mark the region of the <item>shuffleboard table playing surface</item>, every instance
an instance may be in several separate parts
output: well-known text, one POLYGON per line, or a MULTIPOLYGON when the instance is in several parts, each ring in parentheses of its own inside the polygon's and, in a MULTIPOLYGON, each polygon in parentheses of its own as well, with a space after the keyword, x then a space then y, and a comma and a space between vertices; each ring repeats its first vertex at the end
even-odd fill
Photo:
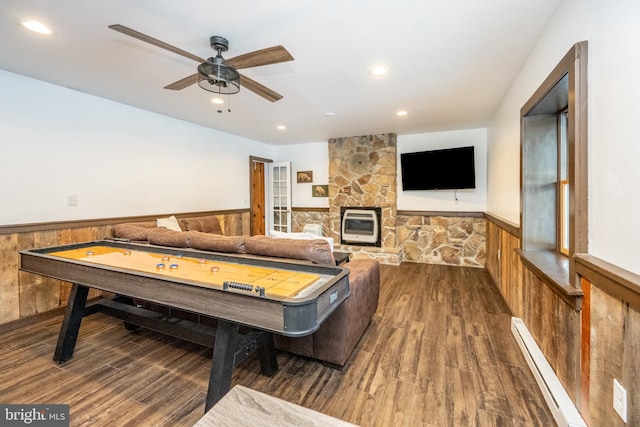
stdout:
POLYGON ((227 289, 250 290, 261 296, 277 299, 291 298, 320 279, 320 274, 281 269, 274 266, 264 266, 250 265, 219 260, 209 260, 201 256, 159 253, 152 250, 139 250, 101 245, 94 245, 70 249, 49 252, 50 256, 63 258, 136 271, 142 273, 162 275, 175 279, 189 280, 191 283, 220 290, 227 289))

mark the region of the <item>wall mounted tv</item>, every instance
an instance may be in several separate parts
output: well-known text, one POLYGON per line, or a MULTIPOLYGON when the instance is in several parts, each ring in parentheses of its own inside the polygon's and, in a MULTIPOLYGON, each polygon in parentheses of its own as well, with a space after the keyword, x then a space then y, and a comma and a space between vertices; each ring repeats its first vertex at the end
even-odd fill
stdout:
POLYGON ((411 190, 450 190, 475 188, 475 177, 474 146, 409 153, 401 153, 401 166, 402 186, 404 191, 411 190))

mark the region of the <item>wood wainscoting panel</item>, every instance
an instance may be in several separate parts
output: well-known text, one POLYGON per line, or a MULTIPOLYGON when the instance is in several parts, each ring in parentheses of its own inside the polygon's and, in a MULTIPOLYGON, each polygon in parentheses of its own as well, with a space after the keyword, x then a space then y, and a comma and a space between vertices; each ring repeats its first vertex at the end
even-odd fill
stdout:
POLYGON ((17 236, 14 234, 10 235, 0 235, 0 324, 15 320, 20 317, 20 295, 18 271, 17 236))
POLYGON ((520 239, 516 236, 503 230, 501 233, 501 245, 502 249, 501 256, 502 259, 501 272, 503 283, 503 296, 507 302, 514 316, 519 317, 522 315, 524 303, 523 296, 523 266, 520 258, 514 249, 520 248, 520 239))
POLYGON ((640 353, 640 309, 625 303, 624 308, 624 323, 623 327, 624 331, 622 349, 622 369, 621 382, 627 392, 628 400, 627 415, 628 425, 640 425, 640 405, 638 401, 640 394, 640 365, 638 356, 640 353))
POLYGON ((640 311, 626 302, 612 296, 599 287, 597 283, 591 283, 590 371, 590 376, 588 396, 589 418, 593 426, 605 425, 615 427, 640 425, 640 406, 637 401, 640 394, 640 365, 638 361, 640 350, 640 311), (627 393, 627 423, 625 424, 612 407, 614 378, 624 387, 627 393))
POLYGON ((581 379, 580 374, 581 322, 581 317, 580 312, 574 309, 555 293, 552 293, 558 309, 556 320, 556 345, 557 347, 555 367, 557 375, 571 398, 574 402, 578 401, 581 379))
MULTIPOLYGON (((555 295, 551 289, 542 283, 535 276, 536 283, 535 288, 538 295, 537 303, 538 313, 540 320, 540 329, 537 331, 538 343, 543 352, 548 360, 557 361, 551 365, 557 365, 558 356, 557 354, 558 350, 557 343, 558 343, 560 324, 556 324, 559 309, 557 301, 554 297, 555 295)), ((557 372, 559 367, 555 367, 557 372)))
POLYGON ((523 291, 522 282, 523 268, 521 260, 515 250, 520 247, 520 238, 510 230, 503 229, 499 223, 492 220, 493 217, 488 217, 487 226, 486 245, 487 251, 486 260, 486 268, 495 284, 498 288, 514 316, 523 318, 523 291))
MULTIPOLYGON (((62 281, 57 280, 41 276, 26 272, 19 271, 20 295, 20 317, 24 317, 48 311, 56 308, 60 306, 60 293, 62 281)), ((57 245, 58 239, 58 232, 54 230, 44 230, 42 231, 21 233, 17 234, 18 242, 17 252, 29 249, 53 246, 57 245)))
POLYGON ((591 284, 586 278, 581 278, 581 286, 584 293, 581 316, 581 362, 580 366, 581 382, 579 411, 587 424, 590 424, 589 393, 590 386, 591 350, 591 340, 590 336, 591 324, 591 284))
POLYGON ((523 305, 522 312, 522 318, 532 335, 533 336, 543 352, 544 351, 540 341, 540 332, 542 329, 542 325, 540 287, 541 283, 531 271, 525 268, 523 271, 523 293, 524 299, 528 303, 523 305))
POLYGON ((579 392, 580 382, 579 372, 580 360, 580 335, 581 321, 580 312, 576 311, 561 298, 531 271, 524 266, 523 283, 524 299, 523 320, 570 397, 575 403, 579 392))
MULTIPOLYGON (((596 286, 592 285, 590 290, 591 296, 591 329, 590 398, 589 404, 591 425, 596 426, 623 426, 624 424, 614 411, 612 407, 613 397, 613 378, 621 380, 622 374, 622 361, 625 308, 622 302, 611 297, 596 286)), ((622 385, 628 388, 628 383, 622 385)))
POLYGON ((501 235, 502 229, 497 225, 491 221, 487 221, 486 242, 486 260, 485 267, 496 286, 500 289, 504 296, 502 280, 501 271, 501 262, 499 258, 501 251, 501 235))

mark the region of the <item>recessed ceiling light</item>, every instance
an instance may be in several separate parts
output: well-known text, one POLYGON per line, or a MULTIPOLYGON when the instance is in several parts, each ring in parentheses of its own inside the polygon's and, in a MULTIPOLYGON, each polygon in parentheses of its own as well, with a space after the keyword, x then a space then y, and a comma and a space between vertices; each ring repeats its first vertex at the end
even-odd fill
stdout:
POLYGON ((211 102, 217 105, 220 105, 224 103, 224 101, 220 98, 216 97, 211 100, 211 102))
POLYGON ((47 35, 51 35, 52 33, 51 29, 46 26, 42 22, 34 20, 27 20, 22 22, 22 25, 26 28, 34 32, 41 34, 47 35))
POLYGON ((285 130, 286 128, 286 126, 284 125, 278 125, 276 128, 279 130, 285 130))
POLYGON ((404 110, 401 110, 397 112, 397 116, 407 116, 408 112, 404 110))
POLYGON ((329 117, 334 117, 336 114, 332 112, 328 112, 324 114, 326 115, 324 116, 329 117))
POLYGON ((379 66, 375 66, 369 69, 369 74, 373 76, 381 76, 386 74, 387 72, 387 68, 383 66, 377 65, 379 66))

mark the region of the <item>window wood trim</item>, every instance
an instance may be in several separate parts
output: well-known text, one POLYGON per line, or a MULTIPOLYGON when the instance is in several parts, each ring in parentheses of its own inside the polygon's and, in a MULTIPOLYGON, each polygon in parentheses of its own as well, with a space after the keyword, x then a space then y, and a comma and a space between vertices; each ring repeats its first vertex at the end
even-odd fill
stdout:
MULTIPOLYGON (((587 119, 587 42, 583 41, 575 44, 563 58, 521 109, 521 145, 525 140, 525 119, 565 76, 568 76, 568 149, 569 165, 568 176, 571 183, 569 187, 569 209, 570 213, 569 236, 568 281, 574 288, 581 288, 580 280, 576 272, 576 264, 573 254, 578 253, 586 253, 588 249, 588 198, 587 153, 588 134, 587 119)), ((524 216, 524 193, 523 156, 521 156, 521 214, 520 223, 524 228, 527 220, 524 216)), ((523 228, 521 244, 525 245, 524 238, 526 234, 523 228)))

